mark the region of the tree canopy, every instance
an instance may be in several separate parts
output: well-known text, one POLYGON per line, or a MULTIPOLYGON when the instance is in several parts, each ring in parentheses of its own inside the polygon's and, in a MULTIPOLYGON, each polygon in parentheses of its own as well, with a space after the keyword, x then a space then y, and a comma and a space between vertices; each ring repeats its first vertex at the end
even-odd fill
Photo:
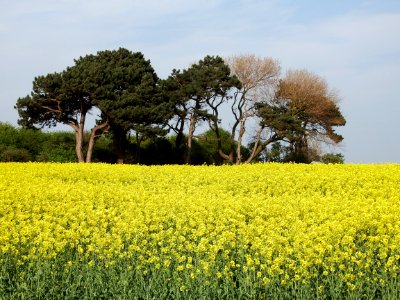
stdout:
POLYGON ((344 126, 346 122, 338 106, 338 97, 333 91, 329 90, 328 86, 325 80, 318 76, 305 70, 297 70, 293 71, 289 71, 284 78, 280 80, 274 97, 271 101, 258 104, 258 114, 261 119, 261 123, 272 131, 283 140, 289 144, 293 156, 293 160, 301 162, 311 162, 309 145, 310 141, 318 141, 337 144, 343 140, 343 137, 335 132, 335 127, 344 126))
MULTIPOLYGON (((220 150, 220 155, 233 163, 240 164, 243 160, 241 149, 243 144, 248 123, 254 121, 257 117, 257 110, 258 104, 268 102, 276 84, 281 68, 277 60, 267 57, 264 58, 253 55, 239 55, 226 58, 226 60, 231 69, 231 72, 240 80, 241 84, 233 94, 231 104, 231 111, 234 118, 234 122, 231 131, 230 146, 230 150, 227 154, 220 150), (235 146, 236 137, 237 141, 235 146)), ((263 131, 265 127, 260 127, 251 135, 257 142, 253 144, 253 148, 250 155, 243 161, 248 162, 253 161, 258 154, 258 148, 263 148, 271 142, 276 140, 276 136, 269 137, 268 139, 260 143, 263 131)))
POLYGON ((258 160, 266 153, 273 150, 273 158, 307 163, 314 159, 318 143, 339 144, 344 138, 336 132, 336 128, 345 125, 346 121, 339 108, 339 97, 329 87, 323 78, 306 70, 290 70, 281 78, 281 64, 275 59, 250 55, 238 55, 224 59, 219 56, 207 56, 183 70, 174 70, 167 79, 159 79, 151 64, 141 52, 133 52, 123 48, 116 50, 106 50, 80 57, 62 71, 34 77, 31 95, 17 99, 16 107, 19 114, 18 123, 25 128, 53 127, 60 123, 68 125, 75 131, 75 151, 78 162, 91 162, 96 139, 106 134, 111 138, 116 162, 123 162, 126 154, 134 148, 137 152, 133 156, 139 159, 142 142, 156 139, 174 156, 169 161, 190 164, 195 154, 197 161, 202 159, 198 149, 207 145, 209 161, 219 164, 223 162, 236 163, 247 163, 258 160), (99 111, 93 127, 85 134, 88 115, 99 111), (167 146, 161 138, 170 132, 177 135, 172 139, 174 146, 167 146), (221 128, 222 118, 230 118, 228 132, 221 128), (196 135, 200 126, 208 132, 196 135), (230 109, 231 115, 227 117, 226 108, 230 109), (193 153, 194 145, 197 150, 193 153))
POLYGON ((94 55, 87 55, 76 60, 74 65, 59 73, 50 74, 36 77, 33 83, 33 89, 31 95, 18 99, 16 106, 20 115, 19 124, 26 127, 42 126, 55 126, 58 122, 71 126, 76 134, 76 153, 79 162, 85 161, 83 151, 83 135, 87 114, 95 108, 99 109, 101 114, 91 132, 87 148, 86 161, 90 163, 94 142, 98 134, 111 129, 120 140, 115 144, 120 145, 125 138, 124 134, 131 129, 141 132, 161 133, 155 125, 164 125, 169 119, 172 110, 165 101, 158 86, 158 78, 150 64, 140 52, 132 52, 126 49, 121 48, 114 51, 101 51, 94 55))
POLYGON ((240 87, 240 82, 237 77, 232 75, 228 66, 221 57, 208 55, 182 72, 178 70, 174 70, 168 80, 168 85, 173 87, 170 91, 175 103, 175 112, 176 122, 172 128, 178 133, 177 146, 183 142, 184 126, 188 122, 187 140, 184 158, 185 163, 190 163, 193 136, 197 126, 200 121, 208 121, 213 124, 218 124, 218 112, 217 107, 225 101, 231 88, 240 87), (214 110, 210 111, 213 106, 214 110))

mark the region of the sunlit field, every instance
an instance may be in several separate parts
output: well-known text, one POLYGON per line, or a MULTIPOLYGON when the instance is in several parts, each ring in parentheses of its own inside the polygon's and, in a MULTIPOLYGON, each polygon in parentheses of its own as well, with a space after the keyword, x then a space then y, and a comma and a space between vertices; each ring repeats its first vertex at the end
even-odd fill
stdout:
POLYGON ((261 164, 217 167, 209 166, 137 166, 133 165, 8 163, 0 165, 0 299, 209 299, 394 299, 400 296, 400 165, 327 165, 261 164))

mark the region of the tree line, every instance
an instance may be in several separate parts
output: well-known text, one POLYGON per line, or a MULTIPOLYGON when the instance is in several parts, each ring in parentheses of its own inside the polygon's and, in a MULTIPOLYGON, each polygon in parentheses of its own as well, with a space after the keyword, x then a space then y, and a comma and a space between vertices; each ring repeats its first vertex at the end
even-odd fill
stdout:
POLYGON ((291 70, 281 77, 281 66, 277 60, 249 55, 232 56, 224 59, 219 56, 207 56, 183 70, 173 70, 168 78, 161 80, 142 53, 122 49, 102 51, 76 59, 73 65, 60 72, 35 77, 31 94, 18 99, 15 107, 19 114, 18 124, 24 129, 35 130, 46 127, 53 127, 60 123, 71 126, 74 133, 74 149, 77 162, 93 162, 96 143, 108 141, 109 158, 104 161, 121 163, 126 162, 142 163, 150 152, 149 145, 158 149, 147 162, 157 163, 157 157, 163 157, 158 163, 184 163, 188 164, 207 163, 219 164, 226 163, 237 164, 258 161, 284 161, 309 162, 322 159, 323 155, 317 150, 322 143, 334 145, 342 141, 343 137, 335 132, 335 128, 346 123, 338 105, 338 97, 321 77, 306 70, 291 70), (99 112, 95 125, 86 130, 88 116, 95 111, 99 112), (223 128, 223 118, 229 119, 229 129, 223 128))
MULTIPOLYGON (((40 130, 17 127, 11 124, 0 122, 0 162, 53 162, 64 163, 77 161, 75 150, 75 133, 68 131, 54 131, 48 132, 40 130)), ((179 164, 183 162, 175 147, 176 135, 169 135, 143 140, 138 147, 134 137, 128 137, 125 159, 125 163, 138 163, 146 165, 179 164)), ((198 135, 193 141, 192 158, 192 164, 197 165, 210 164, 217 165, 223 163, 217 149, 215 135, 209 130, 198 135)), ((92 162, 116 163, 116 156, 114 152, 112 137, 108 134, 104 134, 96 140, 92 156, 92 162)), ((277 149, 278 144, 273 144, 271 149, 264 151, 254 162, 285 162, 294 161, 283 148, 277 149)), ((322 155, 313 157, 313 161, 319 161, 325 163, 343 163, 344 157, 340 154, 327 153, 322 155)), ((229 131, 222 130, 222 143, 225 150, 229 150, 229 131)), ((242 146, 241 151, 246 158, 250 150, 242 146)), ((83 138, 84 143, 87 143, 89 132, 85 132, 83 138)))

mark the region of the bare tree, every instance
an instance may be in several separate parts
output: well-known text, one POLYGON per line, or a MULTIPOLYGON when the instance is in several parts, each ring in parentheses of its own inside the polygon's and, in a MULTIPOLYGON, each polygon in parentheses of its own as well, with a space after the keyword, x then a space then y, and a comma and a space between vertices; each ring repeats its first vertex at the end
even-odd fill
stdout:
MULTIPOLYGON (((273 94, 280 74, 280 65, 278 61, 269 57, 263 58, 252 55, 240 55, 230 57, 225 60, 233 73, 240 81, 243 85, 233 93, 231 108, 234 118, 234 122, 232 127, 230 140, 231 148, 229 153, 224 153, 220 147, 219 151, 220 155, 233 163, 239 164, 243 161, 241 151, 248 121, 251 119, 257 119, 257 103, 265 102, 269 100, 273 94)), ((260 140, 261 135, 266 127, 260 124, 256 132, 256 139, 260 140)), ((251 151, 251 156, 245 161, 249 162, 254 159, 255 151, 251 151)), ((259 141, 255 146, 259 147, 259 141)))

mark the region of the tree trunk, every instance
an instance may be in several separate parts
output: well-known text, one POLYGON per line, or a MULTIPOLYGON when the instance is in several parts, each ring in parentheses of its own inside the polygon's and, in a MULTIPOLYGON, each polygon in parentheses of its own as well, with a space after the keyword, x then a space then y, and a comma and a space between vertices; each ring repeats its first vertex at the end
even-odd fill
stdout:
POLYGON ((75 149, 77 157, 79 163, 83 163, 85 162, 83 154, 83 149, 82 151, 83 145, 83 132, 82 128, 78 126, 75 131, 76 143, 75 149))
POLYGON ((177 134, 175 142, 175 147, 178 149, 180 149, 183 142, 183 134, 185 122, 185 117, 182 113, 178 122, 179 122, 176 127, 178 131, 177 134))
POLYGON ((229 154, 224 153, 220 147, 219 150, 219 155, 224 159, 228 160, 232 163, 241 164, 241 149, 240 149, 245 129, 244 127, 245 123, 243 120, 244 116, 243 108, 245 104, 245 99, 246 91, 239 93, 235 93, 233 102, 231 108, 231 110, 235 118, 234 124, 231 130, 230 143, 230 150, 229 154), (236 129, 240 124, 239 131, 239 135, 237 148, 235 150, 235 143, 236 129), (236 157, 234 156, 236 152, 236 157), (236 159, 239 158, 239 161, 236 159))
POLYGON ((126 139, 126 135, 127 131, 122 128, 114 126, 113 131, 114 138, 113 139, 114 148, 117 158, 116 164, 123 164, 124 162, 126 139))
POLYGON ((136 134, 136 143, 135 158, 135 163, 136 163, 140 164, 141 156, 141 144, 144 139, 144 136, 140 136, 140 135, 137 131, 136 134))
POLYGON ((242 144, 243 136, 245 132, 245 120, 243 117, 240 121, 239 131, 237 144, 236 155, 237 155, 236 160, 236 164, 240 164, 242 161, 241 148, 242 144))
MULTIPOLYGON (((214 119, 210 121, 210 127, 214 132, 216 136, 217 142, 218 153, 220 158, 222 159, 221 164, 223 163, 223 160, 228 160, 233 163, 233 153, 232 148, 233 150, 232 135, 231 138, 231 143, 230 141, 231 147, 231 152, 228 154, 224 153, 223 149, 222 148, 222 140, 220 134, 220 129, 218 123, 218 112, 217 107, 213 106, 209 104, 209 106, 213 109, 214 113, 214 119)), ((233 135, 233 139, 234 141, 234 137, 233 135)))
POLYGON ((95 139, 95 133, 94 128, 93 128, 90 135, 89 139, 87 152, 86 155, 86 162, 89 163, 91 162, 95 139))
POLYGON ((185 152, 185 156, 184 160, 185 164, 190 164, 191 162, 192 143, 193 136, 195 128, 196 119, 196 115, 194 114, 192 114, 190 118, 190 122, 189 126, 186 151, 185 152))
POLYGON ((70 126, 74 129, 75 133, 75 150, 79 164, 85 162, 83 152, 83 140, 84 128, 86 113, 82 112, 80 116, 79 125, 76 120, 72 120, 68 122, 65 124, 70 126))
POLYGON ((106 120, 106 122, 95 126, 95 127, 92 128, 91 133, 89 138, 88 147, 86 155, 86 161, 87 163, 91 162, 92 158, 92 155, 94 147, 96 136, 97 138, 97 132, 100 130, 104 130, 107 126, 108 128, 108 123, 106 120))
POLYGON ((265 141, 264 142, 260 142, 261 134, 263 129, 261 126, 257 133, 255 145, 254 146, 252 152, 249 157, 245 162, 245 163, 249 163, 255 159, 268 145, 281 139, 280 138, 279 136, 275 134, 265 141))

